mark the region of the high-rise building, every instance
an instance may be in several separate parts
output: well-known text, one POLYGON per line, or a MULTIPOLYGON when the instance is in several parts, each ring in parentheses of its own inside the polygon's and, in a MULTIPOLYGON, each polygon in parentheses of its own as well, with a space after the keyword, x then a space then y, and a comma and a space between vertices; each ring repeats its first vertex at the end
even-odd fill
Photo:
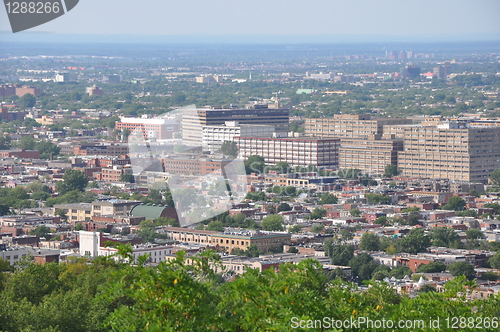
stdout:
POLYGON ((184 144, 191 146, 202 146, 203 126, 218 126, 222 125, 227 121, 237 121, 241 124, 262 125, 270 125, 275 127, 275 132, 278 137, 286 137, 288 132, 289 122, 289 109, 270 108, 266 105, 254 105, 254 108, 242 109, 218 109, 212 108, 190 109, 183 110, 182 125, 182 135, 184 144))
POLYGON ((383 129, 384 125, 409 124, 413 123, 410 119, 390 118, 371 118, 370 114, 335 114, 333 118, 305 118, 305 132, 307 136, 324 137, 355 137, 366 138, 371 135, 380 135, 384 134, 383 129))
POLYGON ((404 151, 400 151, 398 155, 398 167, 402 170, 404 175, 414 177, 443 178, 473 182, 481 182, 486 183, 493 170, 500 168, 500 128, 468 127, 464 124, 450 123, 437 126, 404 126, 402 135, 404 139, 404 151))
POLYGON ((149 139, 169 139, 173 138, 174 133, 179 132, 179 125, 175 119, 157 118, 147 119, 149 118, 122 118, 120 121, 116 122, 116 130, 123 130, 128 129, 132 133, 136 130, 140 130, 142 133, 144 138, 149 139))
POLYGON ((110 75, 104 75, 103 78, 103 82, 105 83, 109 83, 116 84, 121 82, 122 80, 122 75, 112 74, 108 74, 110 75))
POLYGON ((236 121, 228 121, 222 126, 203 126, 202 149, 204 151, 212 153, 217 152, 221 149, 222 144, 226 141, 232 142, 234 137, 240 136, 247 137, 273 137, 275 129, 274 126, 266 125, 243 125, 236 121))
POLYGON ((103 89, 100 87, 93 85, 95 86, 89 87, 87 87, 86 90, 87 94, 89 94, 89 96, 97 95, 102 96, 103 94, 103 89))
POLYGON ((235 137, 234 140, 237 144, 239 149, 239 157, 246 160, 253 155, 259 155, 269 164, 276 164, 279 162, 286 162, 292 166, 306 166, 313 165, 322 168, 338 168, 338 156, 340 144, 340 139, 336 138, 325 139, 311 138, 265 138, 243 137, 235 137))
POLYGON ((403 151, 403 139, 394 139, 394 135, 385 135, 382 137, 379 135, 373 135, 367 138, 342 138, 339 153, 339 169, 358 169, 365 173, 373 175, 382 175, 385 171, 385 167, 390 164, 393 165, 398 165, 398 151, 403 151))
POLYGON ((69 74, 65 72, 63 73, 59 73, 55 75, 55 82, 62 83, 69 82, 69 74))
POLYGON ((446 79, 447 77, 450 73, 450 67, 449 63, 445 63, 444 65, 440 65, 433 68, 433 74, 439 79, 446 79))

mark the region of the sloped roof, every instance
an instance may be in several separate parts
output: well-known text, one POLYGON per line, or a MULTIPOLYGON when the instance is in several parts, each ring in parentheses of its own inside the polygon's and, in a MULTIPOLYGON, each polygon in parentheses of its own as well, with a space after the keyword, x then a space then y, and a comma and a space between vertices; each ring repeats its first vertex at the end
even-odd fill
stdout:
POLYGON ((147 219, 153 220, 157 219, 162 216, 162 213, 169 207, 165 206, 148 205, 142 204, 138 204, 140 205, 136 205, 130 212, 130 215, 136 217, 144 217, 147 219))

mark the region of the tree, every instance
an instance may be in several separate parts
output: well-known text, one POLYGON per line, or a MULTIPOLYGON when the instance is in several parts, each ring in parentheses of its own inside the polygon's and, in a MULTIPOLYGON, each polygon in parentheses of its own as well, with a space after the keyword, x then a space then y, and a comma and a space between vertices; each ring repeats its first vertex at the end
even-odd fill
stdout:
POLYGON ((238 156, 238 147, 235 141, 224 141, 221 146, 221 148, 220 150, 222 154, 235 158, 238 156))
POLYGON ((436 292, 436 288, 434 286, 427 284, 423 284, 418 291, 420 293, 436 292))
POLYGON ((359 247, 361 250, 372 251, 378 251, 380 248, 380 238, 376 234, 367 232, 362 235, 359 247))
POLYGON ((9 135, 0 134, 0 150, 7 150, 11 148, 11 139, 9 135))
POLYGON ((63 176, 63 180, 56 183, 56 188, 61 196, 69 192, 74 191, 78 191, 83 192, 88 182, 88 180, 85 176, 83 172, 78 170, 70 169, 65 172, 63 176))
POLYGON ((385 167, 385 171, 383 176, 387 178, 392 178, 392 177, 400 174, 401 172, 396 165, 395 165, 390 164, 385 167))
POLYGON ((282 161, 279 162, 272 168, 281 174, 286 174, 291 172, 292 171, 292 167, 286 162, 282 161))
MULTIPOLYGON (((333 265, 346 266, 348 265, 350 261, 354 256, 354 247, 351 245, 344 244, 342 245, 334 245, 329 249, 329 256, 331 257, 333 265)), ((327 248, 325 248, 326 252, 327 248)))
POLYGON ((500 169, 495 169, 491 174, 489 180, 490 178, 490 182, 495 185, 500 186, 500 169))
POLYGON ((34 138, 31 136, 22 136, 20 140, 18 141, 17 146, 18 148, 26 150, 33 150, 35 147, 36 142, 34 138))
POLYGON ((151 189, 150 189, 147 197, 153 204, 157 204, 157 205, 162 203, 163 197, 159 190, 151 189))
POLYGON ((0 204, 0 216, 10 215, 8 214, 10 214, 10 210, 8 206, 3 204, 0 204))
POLYGON ((311 220, 319 219, 323 218, 326 214, 326 210, 322 208, 315 208, 312 213, 308 216, 308 219, 313 219, 311 220))
POLYGON ((63 209, 56 209, 54 213, 54 215, 56 215, 60 217, 60 218, 63 222, 67 222, 68 218, 67 214, 66 213, 63 209))
POLYGON ((283 219, 284 218, 279 215, 269 215, 262 219, 261 226, 263 230, 270 231, 282 231, 284 230, 283 223, 283 219))
POLYGON ((471 229, 467 229, 466 232, 467 239, 472 240, 477 239, 481 239, 485 238, 485 237, 482 231, 478 229, 477 229, 469 228, 471 229))
POLYGON ((41 238, 47 238, 47 235, 51 233, 51 229, 46 226, 39 226, 29 231, 29 235, 35 235, 41 238))
POLYGON ((390 255, 394 255, 398 252, 396 246, 391 244, 391 245, 388 246, 385 250, 386 254, 390 255))
POLYGON ((489 208, 493 209, 493 213, 496 214, 500 214, 500 204, 496 203, 489 203, 484 205, 485 208, 489 208))
POLYGON ((320 224, 316 224, 311 227, 311 232, 315 233, 319 233, 323 231, 324 229, 324 225, 320 224))
POLYGON ((499 250, 496 254, 489 258, 488 262, 492 268, 496 269, 500 269, 500 252, 499 250))
POLYGON ((287 252, 290 253, 297 253, 299 252, 298 248, 294 246, 290 246, 287 252))
POLYGON ((435 261, 428 264, 423 264, 418 267, 416 271, 416 272, 421 273, 439 273, 444 271, 448 268, 447 267, 443 262, 439 261, 435 261))
POLYGON ((120 179, 121 183, 122 182, 134 183, 135 181, 134 175, 132 174, 128 174, 124 173, 126 174, 121 174, 120 179))
POLYGON ((361 211, 359 209, 355 208, 350 210, 350 215, 353 217, 360 217, 361 215, 361 211))
POLYGON ((388 225, 388 220, 386 216, 382 216, 375 219, 374 224, 378 224, 384 226, 388 225))
POLYGON ((416 254, 421 252, 425 252, 431 243, 429 236, 425 235, 423 229, 419 228, 413 228, 409 233, 398 242, 398 251, 412 254, 416 254))
POLYGON ((36 104, 36 98, 32 94, 28 93, 19 98, 19 102, 21 107, 25 109, 26 108, 31 108, 35 106, 36 104))
POLYGON ((320 196, 320 200, 318 203, 319 205, 330 204, 337 204, 338 202, 338 197, 330 193, 324 193, 320 196))
MULTIPOLYGON (((0 259, 0 274, 3 272, 8 272, 13 271, 13 266, 11 266, 9 260, 5 259, 4 260, 1 256, 0 259)), ((2 280, 0 277, 0 281, 2 280)), ((1 291, 1 287, 0 285, 0 289, 1 291)))
POLYGON ((47 141, 39 141, 35 143, 34 149, 40 152, 40 157, 41 159, 45 159, 47 160, 52 158, 53 157, 58 155, 60 151, 60 147, 59 147, 51 142, 47 141))
POLYGON ((292 209, 288 203, 287 203, 284 202, 280 204, 277 209, 277 212, 290 211, 292 209))
POLYGON ((492 281, 496 281, 496 280, 500 279, 500 275, 497 274, 493 272, 489 271, 487 271, 481 275, 481 279, 486 280, 492 281))
POLYGON ((156 235, 156 227, 154 223, 150 220, 145 219, 147 220, 140 222, 139 226, 140 228, 137 233, 142 239, 144 243, 152 243, 155 241, 156 235))
POLYGON ((84 223, 77 223, 73 228, 74 232, 75 231, 85 230, 85 228, 83 224, 84 223))
POLYGON ((449 272, 454 276, 459 276, 464 275, 467 279, 472 280, 475 278, 475 274, 474 267, 470 264, 466 262, 457 262, 449 265, 448 268, 449 272))
POLYGON ((380 194, 370 193, 369 193, 364 196, 369 204, 375 204, 373 205, 380 204, 390 204, 391 202, 391 197, 380 194))
POLYGON ((220 221, 211 221, 207 226, 207 230, 211 231, 215 231, 222 232, 224 231, 224 224, 220 221))
POLYGON ((432 244, 435 246, 446 246, 444 247, 456 246, 460 242, 460 238, 457 232, 453 228, 445 227, 434 227, 430 232, 430 236, 432 240, 432 244))
POLYGON ((255 173, 259 174, 263 174, 264 170, 265 162, 264 158, 258 155, 252 155, 244 162, 246 173, 247 174, 255 173))
POLYGON ((376 263, 370 255, 366 253, 362 253, 354 257, 349 261, 349 265, 351 268, 352 275, 357 276, 360 281, 367 280, 371 279, 376 269, 380 264, 376 263))
POLYGON ((452 196, 448 201, 448 202, 446 205, 442 206, 442 209, 447 210, 452 210, 459 211, 463 210, 466 205, 466 201, 462 198, 458 196, 452 196))
POLYGON ((300 233, 298 232, 302 231, 302 226, 301 226, 297 224, 298 225, 294 225, 289 228, 289 232, 296 234, 294 233, 300 233))

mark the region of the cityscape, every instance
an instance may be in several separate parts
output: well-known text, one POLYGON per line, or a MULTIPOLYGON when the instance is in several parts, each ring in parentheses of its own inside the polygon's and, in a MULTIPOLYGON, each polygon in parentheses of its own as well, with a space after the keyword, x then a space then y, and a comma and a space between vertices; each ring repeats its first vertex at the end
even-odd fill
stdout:
MULTIPOLYGON (((74 38, 74 26, 63 32, 55 22, 46 25, 57 32, 52 35, 34 27, 35 42, 29 33, 0 36, 0 291, 0 331, 378 331, 498 331, 500 315, 500 50, 497 37, 469 38, 456 22, 453 26, 464 39, 396 37, 379 27, 370 41, 359 41, 371 30, 354 28, 353 42, 323 42, 329 37, 316 24, 316 38, 304 43, 310 31, 282 36, 283 41, 272 42, 280 33, 278 28, 260 42, 246 42, 264 32, 235 26, 235 36, 221 35, 218 22, 207 28, 206 42, 197 35, 186 35, 195 42, 176 42, 176 36, 144 35, 144 39, 124 42, 121 35, 102 36, 91 29, 81 39, 66 43, 56 39, 74 38)), ((87 8, 75 1, 61 22, 87 8)), ((447 15, 436 27, 437 33, 449 31, 439 24, 452 24, 447 15)), ((457 16, 466 8, 459 4, 457 16)))

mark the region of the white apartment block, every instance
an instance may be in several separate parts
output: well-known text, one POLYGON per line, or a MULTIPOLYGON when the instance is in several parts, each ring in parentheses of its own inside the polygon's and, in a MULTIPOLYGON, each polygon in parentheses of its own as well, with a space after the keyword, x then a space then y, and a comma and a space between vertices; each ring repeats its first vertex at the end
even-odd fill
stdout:
POLYGON ((236 121, 226 121, 225 125, 217 126, 203 126, 202 129, 203 133, 202 138, 202 145, 203 151, 213 153, 218 152, 225 141, 233 141, 234 137, 256 137, 269 138, 275 136, 275 127, 271 125, 249 125, 241 124, 236 121))

